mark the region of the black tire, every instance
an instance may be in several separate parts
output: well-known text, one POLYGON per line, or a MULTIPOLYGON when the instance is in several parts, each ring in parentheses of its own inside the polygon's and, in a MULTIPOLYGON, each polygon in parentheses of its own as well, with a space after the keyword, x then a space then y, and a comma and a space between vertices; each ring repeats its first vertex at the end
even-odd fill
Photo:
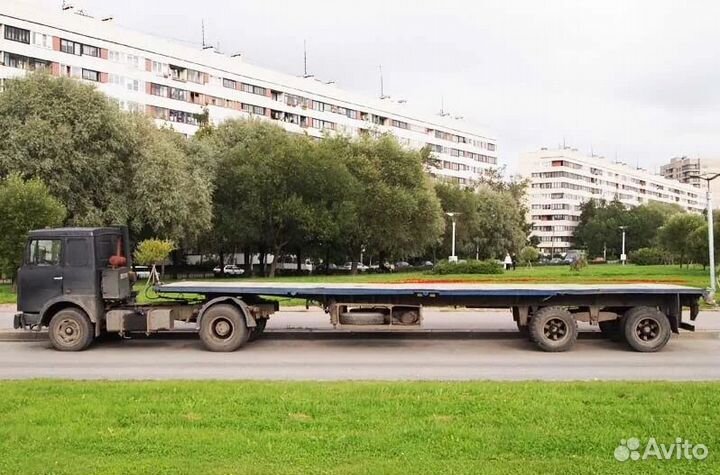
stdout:
POLYGON ((202 317, 200 325, 200 338, 207 350, 215 352, 231 352, 236 350, 242 346, 248 341, 250 334, 246 324, 245 318, 240 309, 230 304, 216 304, 206 310, 202 317))
POLYGON ((529 327, 531 339, 541 350, 548 352, 561 352, 570 350, 574 345, 577 339, 577 322, 571 313, 563 307, 545 307, 538 310, 533 316, 529 323, 529 327))
POLYGON ((85 313, 79 309, 75 308, 66 308, 57 312, 51 319, 48 330, 49 338, 54 348, 59 351, 82 351, 88 348, 93 341, 94 337, 94 326, 85 313))
POLYGON ((257 318, 256 321, 256 326, 250 330, 250 333, 248 341, 255 341, 261 337, 264 333, 268 318, 257 318))
POLYGON ((635 307, 627 312, 624 317, 623 328, 624 339, 633 350, 640 352, 656 352, 662 349, 666 345, 670 338, 672 332, 669 320, 665 314, 654 308, 648 307, 635 307))

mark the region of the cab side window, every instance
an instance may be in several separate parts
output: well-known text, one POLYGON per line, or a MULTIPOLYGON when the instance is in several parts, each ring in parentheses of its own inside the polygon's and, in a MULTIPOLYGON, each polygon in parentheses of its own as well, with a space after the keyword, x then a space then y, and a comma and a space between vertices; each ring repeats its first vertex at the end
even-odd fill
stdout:
POLYGON ((89 257, 88 250, 91 249, 88 239, 68 238, 66 242, 65 262, 66 266, 73 267, 87 267, 89 264, 89 257))
POLYGON ((44 239, 40 240, 31 240, 28 259, 28 264, 40 266, 56 266, 60 264, 61 248, 61 240, 51 239, 44 239))

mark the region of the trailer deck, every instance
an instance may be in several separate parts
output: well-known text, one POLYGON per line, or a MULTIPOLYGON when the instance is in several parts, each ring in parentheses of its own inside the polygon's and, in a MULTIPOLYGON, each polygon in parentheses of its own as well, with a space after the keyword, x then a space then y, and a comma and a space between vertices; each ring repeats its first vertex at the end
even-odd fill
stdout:
POLYGON ((180 294, 200 294, 204 295, 223 294, 267 296, 301 298, 312 300, 324 300, 329 298, 396 296, 438 298, 504 298, 512 299, 525 297, 547 299, 561 296, 652 295, 674 295, 697 299, 703 296, 703 289, 685 286, 649 283, 624 284, 534 284, 500 283, 496 284, 482 283, 343 283, 336 284, 318 283, 298 283, 238 281, 227 282, 183 281, 158 286, 156 290, 161 293, 180 294))

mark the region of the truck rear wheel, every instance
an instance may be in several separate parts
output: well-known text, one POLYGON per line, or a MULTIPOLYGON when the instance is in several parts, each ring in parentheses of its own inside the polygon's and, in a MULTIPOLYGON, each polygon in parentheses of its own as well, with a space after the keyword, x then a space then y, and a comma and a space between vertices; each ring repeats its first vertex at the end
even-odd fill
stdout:
POLYGON ((94 338, 94 328, 88 317, 81 310, 74 308, 66 308, 57 312, 51 319, 48 330, 49 338, 54 348, 59 351, 83 351, 91 344, 94 338))
POLYGON ((221 352, 231 352, 236 350, 246 343, 249 337, 250 333, 246 325, 245 319, 240 310, 235 306, 228 304, 216 304, 206 310, 202 317, 199 330, 200 338, 208 351, 221 352))
POLYGON ((655 352, 661 350, 667 343, 671 336, 671 330, 670 323, 666 315, 655 308, 647 307, 636 307, 629 310, 624 316, 623 329, 623 333, 625 340, 632 349, 639 352, 655 352))
POLYGON ((538 310, 533 316, 529 323, 529 328, 531 339, 538 347, 544 351, 551 352, 562 352, 571 349, 574 345, 577 339, 577 324, 575 319, 569 311, 561 307, 546 307, 538 310))

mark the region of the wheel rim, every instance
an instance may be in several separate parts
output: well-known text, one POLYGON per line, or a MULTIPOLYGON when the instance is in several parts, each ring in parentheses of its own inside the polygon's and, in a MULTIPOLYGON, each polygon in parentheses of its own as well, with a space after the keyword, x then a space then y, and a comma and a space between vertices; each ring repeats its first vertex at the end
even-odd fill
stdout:
POLYGON ((650 342, 655 340, 659 338, 660 334, 660 325, 658 321, 652 318, 642 318, 637 324, 635 328, 635 333, 638 338, 642 341, 646 342, 650 342))
POLYGON ((57 328, 56 335, 61 342, 66 345, 71 345, 77 342, 81 337, 82 331, 77 321, 66 317, 65 319, 61 320, 57 328))
POLYGON ((543 327, 543 331, 546 338, 553 341, 558 341, 564 339, 568 334, 568 327, 567 323, 563 320, 559 318, 549 318, 543 327))
POLYGON ((213 336, 218 339, 225 340, 229 338, 233 335, 234 329, 232 322, 228 319, 224 317, 219 317, 214 320, 211 325, 211 328, 213 336))

